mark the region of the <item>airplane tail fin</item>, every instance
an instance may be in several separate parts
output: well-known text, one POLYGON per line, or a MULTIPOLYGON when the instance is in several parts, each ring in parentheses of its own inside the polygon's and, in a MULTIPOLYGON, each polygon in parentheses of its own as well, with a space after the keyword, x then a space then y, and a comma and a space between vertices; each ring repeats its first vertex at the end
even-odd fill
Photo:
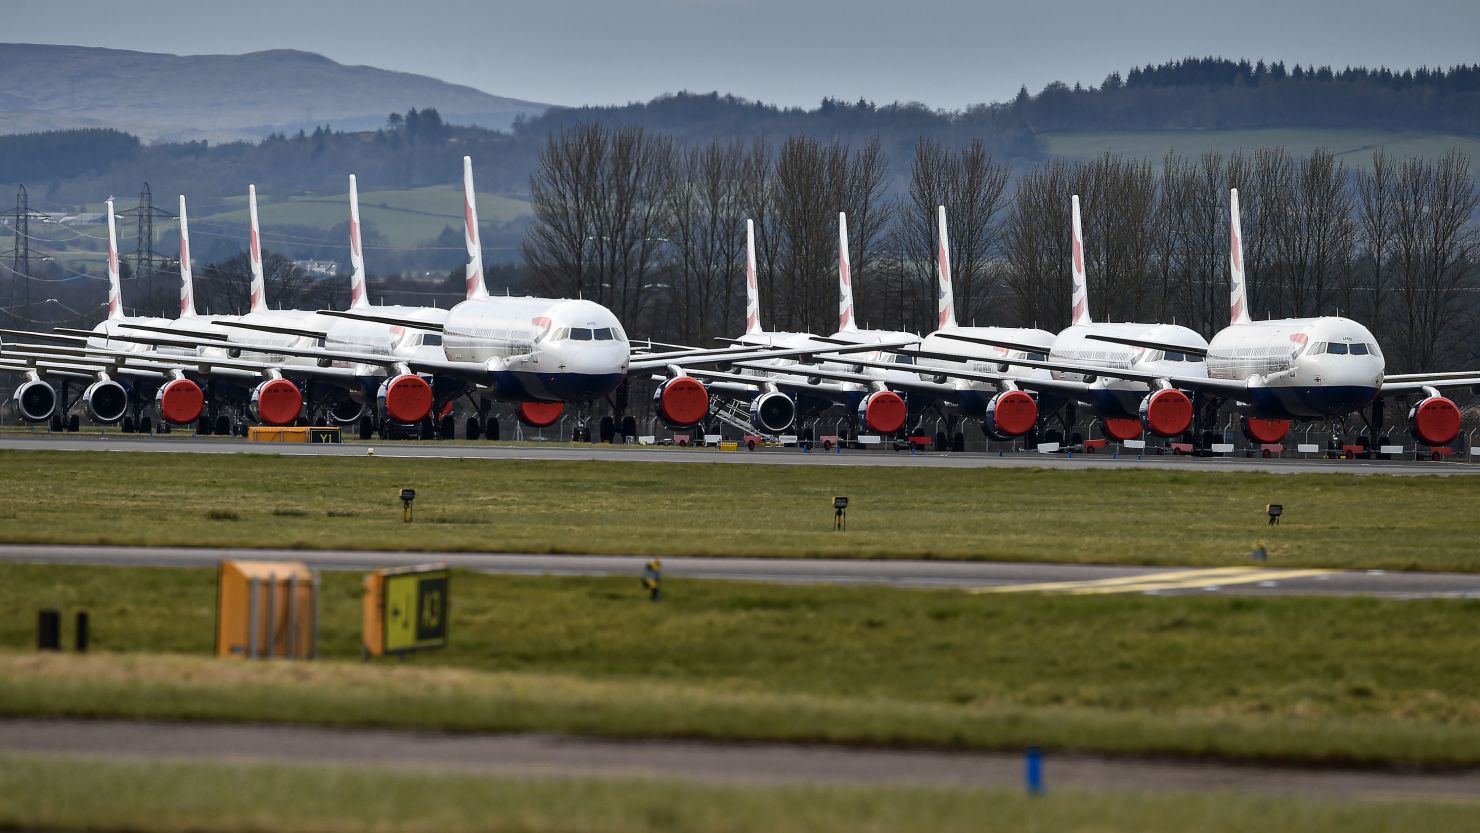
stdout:
POLYGON ((180 264, 179 268, 181 281, 179 309, 179 318, 196 317, 196 312, 193 291, 193 277, 189 244, 189 236, 186 197, 182 194, 179 198, 180 264))
POLYGON ((759 302, 758 281, 755 252, 754 229, 752 219, 746 219, 746 334, 752 334, 762 331, 759 313, 759 302))
POLYGON ((350 174, 349 181, 350 220, 349 228, 350 242, 350 254, 352 270, 350 291, 351 295, 350 309, 363 309, 369 307, 361 237, 358 197, 356 175, 350 174))
POLYGON ((249 185, 249 213, 250 227, 249 252, 251 271, 250 312, 262 312, 267 310, 265 295, 265 280, 261 248, 255 185, 249 185))
POLYGON ((851 281, 851 266, 849 254, 846 214, 840 211, 839 216, 839 280, 840 284, 839 301, 839 332, 857 330, 851 281))
POLYGON ((949 255, 949 242, 947 228, 945 207, 942 205, 938 207, 938 235, 937 258, 938 292, 938 328, 942 329, 957 326, 954 302, 949 255))
POLYGON ((468 258, 466 270, 466 295, 467 299, 485 298, 489 296, 484 280, 482 259, 476 210, 476 199, 473 181, 471 157, 464 156, 464 198, 465 240, 468 258))
POLYGON ((108 255, 107 266, 109 283, 107 305, 107 318, 111 320, 123 318, 121 302, 119 258, 113 202, 110 198, 106 201, 108 240, 108 255))
POLYGON ((1072 195, 1072 253, 1071 262, 1072 278, 1071 301, 1071 325, 1092 323, 1087 293, 1087 281, 1084 261, 1083 240, 1079 199, 1078 195, 1072 195))
POLYGON ((1235 325, 1251 323, 1248 309, 1243 258, 1239 198, 1237 189, 1230 189, 1230 324, 1235 325))

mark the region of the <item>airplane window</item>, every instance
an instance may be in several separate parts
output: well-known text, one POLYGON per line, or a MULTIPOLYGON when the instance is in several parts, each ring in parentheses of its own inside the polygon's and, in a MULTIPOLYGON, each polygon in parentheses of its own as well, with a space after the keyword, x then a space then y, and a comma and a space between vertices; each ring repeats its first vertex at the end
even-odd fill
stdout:
POLYGON ((1047 355, 1042 353, 1028 353, 1027 359, 1033 361, 1047 361, 1047 355))
POLYGON ((1368 346, 1364 343, 1353 343, 1350 347, 1350 354, 1355 355, 1368 355, 1368 346))
POLYGON ((588 341, 593 339, 592 329, 587 328, 570 328, 570 336, 572 340, 584 341, 588 341))
POLYGON ((1204 357, 1200 355, 1191 353, 1184 354, 1185 361, 1195 363, 1204 361, 1204 357))
POLYGON ((1164 353, 1165 360, 1171 362, 1180 362, 1184 360, 1182 353, 1174 351, 1168 351, 1164 353))
POLYGON ((1333 342, 1326 345, 1328 354, 1344 355, 1348 353, 1348 349, 1347 345, 1342 343, 1333 342))
POLYGON ((611 328, 596 328, 594 331, 595 339, 598 340, 612 340, 611 328))
POLYGON ((439 334, 427 334, 423 336, 421 343, 425 346, 441 346, 443 343, 443 337, 439 334))
POLYGON ((624 342, 628 341, 627 337, 620 325, 616 325, 611 328, 613 335, 617 341, 624 342))
POLYGON ((901 355, 895 354, 895 363, 906 365, 915 365, 914 357, 907 355, 901 355))

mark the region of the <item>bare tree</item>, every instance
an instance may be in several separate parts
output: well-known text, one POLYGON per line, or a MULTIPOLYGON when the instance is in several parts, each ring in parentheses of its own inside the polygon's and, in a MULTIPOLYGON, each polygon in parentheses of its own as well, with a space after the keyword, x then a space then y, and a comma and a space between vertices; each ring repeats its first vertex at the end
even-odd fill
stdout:
POLYGON ((1477 206, 1477 196, 1467 157, 1453 150, 1435 163, 1412 158, 1397 169, 1394 236, 1394 282, 1398 290, 1398 307, 1394 330, 1406 368, 1413 370, 1433 370, 1457 345, 1444 339, 1453 336, 1465 313, 1460 297, 1471 279, 1477 243, 1469 221, 1477 206))
POLYGON ((1371 172, 1359 172, 1356 177, 1357 193, 1357 236, 1360 262, 1367 282, 1368 303, 1364 311, 1370 327, 1380 340, 1386 333, 1384 294, 1386 286, 1388 260, 1392 255, 1397 188, 1395 165, 1383 151, 1374 152, 1371 172))

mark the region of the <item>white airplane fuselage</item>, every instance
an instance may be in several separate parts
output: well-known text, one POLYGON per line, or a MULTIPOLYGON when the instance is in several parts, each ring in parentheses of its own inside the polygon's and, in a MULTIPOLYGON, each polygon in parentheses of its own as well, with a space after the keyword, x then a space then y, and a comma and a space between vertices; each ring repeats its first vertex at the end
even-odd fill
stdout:
MULTIPOLYGON (((1010 328, 990 326, 949 326, 927 335, 922 342, 922 351, 961 356, 959 362, 924 357, 915 364, 922 368, 934 367, 960 369, 985 373, 999 373, 1011 379, 1046 378, 1048 374, 1044 370, 1011 364, 1013 359, 1042 361, 1046 358, 1056 337, 1047 331, 1034 328, 1010 328), (1020 344, 1040 348, 1032 351, 1012 350, 1001 347, 964 341, 947 337, 951 335, 1020 344)), ((998 391, 997 386, 981 381, 956 380, 957 400, 963 412, 974 417, 984 414, 988 404, 998 391)), ((927 373, 920 372, 921 378, 930 378, 927 373)))
POLYGON ((605 307, 592 301, 527 297, 491 297, 463 301, 448 311, 444 324, 443 349, 447 360, 487 364, 491 384, 500 398, 516 401, 589 401, 611 394, 625 377, 630 356, 628 339, 616 317, 605 307))
MULTIPOLYGON (((1067 364, 1079 364, 1161 375, 1208 376, 1207 366, 1199 354, 1208 347, 1208 342, 1198 333, 1181 325, 1122 322, 1097 322, 1074 325, 1061 331, 1055 339, 1049 355, 1051 361, 1067 364), (1198 353, 1181 353, 1126 345, 1094 339, 1093 335, 1142 340, 1191 348, 1198 353)), ((1139 419, 1139 405, 1152 388, 1146 383, 1101 375, 1055 370, 1052 375, 1055 379, 1088 383, 1090 390, 1090 404, 1101 418, 1139 419)))
POLYGON ((1247 381, 1253 401, 1240 407, 1244 415, 1267 419, 1317 419, 1344 415, 1364 408, 1376 398, 1385 374, 1385 362, 1372 332, 1357 322, 1339 316, 1261 321, 1231 326, 1215 334, 1208 348, 1207 367, 1210 378, 1247 381))

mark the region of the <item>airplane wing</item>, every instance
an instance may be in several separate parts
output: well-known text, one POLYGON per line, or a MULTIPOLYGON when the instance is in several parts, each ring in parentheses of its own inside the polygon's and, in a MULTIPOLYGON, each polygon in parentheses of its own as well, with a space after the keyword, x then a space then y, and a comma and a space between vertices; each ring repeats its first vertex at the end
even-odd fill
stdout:
POLYGON ((827 344, 818 344, 802 348, 749 350, 733 348, 685 358, 674 353, 651 356, 633 357, 628 366, 633 370, 643 370, 664 367, 675 364, 682 366, 714 364, 725 364, 760 359, 793 358, 823 354, 837 354, 880 351, 886 352, 919 343, 915 340, 838 346, 827 344))
POLYGON ((1087 334, 1086 338, 1099 341, 1168 352, 1175 352, 1206 357, 1208 352, 1206 348, 1184 346, 1172 343, 1097 334, 1087 334))
MULTIPOLYGON (((797 365, 778 368, 758 363, 744 363, 737 366, 764 371, 769 374, 767 380, 782 386, 815 394, 834 395, 841 400, 844 395, 850 393, 857 395, 858 391, 820 386, 812 380, 827 380, 869 387, 877 383, 891 390, 926 394, 943 398, 951 398, 956 392, 955 388, 949 385, 912 378, 884 378, 865 374, 822 368, 816 365, 797 365)), ((863 362, 864 366, 885 366, 898 370, 900 365, 885 365, 881 363, 863 362)))
POLYGON ((1473 387, 1480 388, 1480 373, 1465 377, 1418 380, 1405 380, 1393 381, 1385 378, 1380 389, 1380 395, 1397 395, 1419 393, 1427 389, 1442 390, 1446 388, 1473 387))
POLYGON ((356 382, 357 377, 351 368, 310 365, 281 365, 258 361, 208 356, 186 356, 148 351, 124 351, 74 346, 10 344, 6 346, 0 356, 39 361, 61 361, 87 364, 94 367, 94 372, 103 370, 126 375, 144 371, 160 375, 172 370, 191 371, 203 375, 215 375, 242 381, 258 379, 270 370, 278 370, 285 375, 317 378, 348 383, 356 382))
POLYGON ((439 333, 443 331, 443 325, 439 323, 394 316, 374 312, 373 307, 368 310, 348 310, 344 311, 326 310, 319 310, 316 314, 332 317, 359 320, 439 333))

